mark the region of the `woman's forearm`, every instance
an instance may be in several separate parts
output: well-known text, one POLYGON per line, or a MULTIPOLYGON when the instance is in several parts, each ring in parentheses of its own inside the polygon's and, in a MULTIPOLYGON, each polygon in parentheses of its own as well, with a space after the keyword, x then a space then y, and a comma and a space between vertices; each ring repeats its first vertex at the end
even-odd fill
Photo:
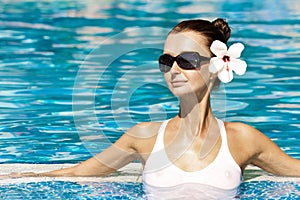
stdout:
POLYGON ((54 177, 72 177, 77 176, 76 173, 77 166, 73 166, 73 167, 61 169, 55 170, 48 172, 41 173, 37 173, 37 176, 41 176, 54 177))

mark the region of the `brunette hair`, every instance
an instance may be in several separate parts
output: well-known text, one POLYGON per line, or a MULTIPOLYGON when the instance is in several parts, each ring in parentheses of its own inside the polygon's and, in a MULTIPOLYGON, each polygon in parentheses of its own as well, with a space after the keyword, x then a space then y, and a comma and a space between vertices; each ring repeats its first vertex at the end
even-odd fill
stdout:
POLYGON ((210 46, 214 40, 219 40, 226 44, 230 36, 231 30, 228 24, 225 20, 226 19, 218 18, 211 22, 206 20, 198 19, 189 20, 183 21, 176 25, 169 33, 169 34, 183 32, 189 31, 193 31, 198 33, 207 38, 207 44, 209 48, 210 46))

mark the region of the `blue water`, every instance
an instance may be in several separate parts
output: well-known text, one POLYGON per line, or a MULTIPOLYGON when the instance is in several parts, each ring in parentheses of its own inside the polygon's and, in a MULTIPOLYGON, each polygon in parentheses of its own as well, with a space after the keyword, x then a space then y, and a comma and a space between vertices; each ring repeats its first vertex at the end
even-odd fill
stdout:
POLYGON ((219 16, 226 18, 233 28, 231 42, 242 41, 246 47, 243 56, 249 64, 247 75, 237 78, 231 83, 226 85, 225 97, 221 95, 220 106, 214 111, 229 121, 241 121, 254 126, 266 134, 290 155, 300 158, 299 135, 300 94, 299 90, 300 16, 300 8, 291 0, 274 3, 272 0, 262 1, 245 0, 241 1, 197 1, 183 2, 179 0, 167 3, 156 1, 126 1, 122 3, 115 1, 91 1, 63 0, 51 2, 26 0, 28 1, 1 1, 0 8, 0 163, 61 163, 82 161, 106 147, 131 126, 141 121, 160 120, 174 116, 177 112, 177 99, 170 94, 164 83, 162 75, 157 68, 156 59, 162 51, 163 44, 167 31, 180 20, 191 18, 213 19, 219 16))
MULTIPOLYGON (((93 200, 103 199, 110 200, 120 199, 127 200, 143 200, 147 198, 146 194, 143 191, 143 187, 141 183, 125 182, 127 183, 107 182, 102 183, 94 182, 83 183, 56 181, 51 182, 43 182, 20 184, 0 185, 0 199, 10 200, 29 199, 52 199, 93 200)), ((258 182, 242 183, 240 191, 235 199, 252 200, 254 199, 259 200, 273 199, 280 200, 286 199, 293 200, 299 199, 300 185, 292 182, 281 182, 283 183, 264 181, 256 181, 258 182)))
POLYGON ((85 160, 108 146, 130 127, 138 122, 162 120, 174 116, 178 112, 177 99, 173 97, 165 86, 162 74, 159 72, 156 60, 161 53, 167 31, 182 19, 203 18, 211 20, 220 17, 226 18, 232 27, 232 36, 229 43, 240 41, 244 43, 246 47, 242 57, 248 62, 248 70, 245 76, 237 77, 213 98, 215 106, 215 114, 228 121, 241 121, 256 127, 268 136, 290 155, 300 159, 299 134, 300 94, 299 90, 300 82, 299 64, 300 44, 300 9, 297 0, 274 1, 270 0, 195 0, 153 1, 145 0, 115 1, 94 0, 84 1, 79 0, 37 1, 30 0, 18 1, 0 0, 0 163, 74 163, 85 160))

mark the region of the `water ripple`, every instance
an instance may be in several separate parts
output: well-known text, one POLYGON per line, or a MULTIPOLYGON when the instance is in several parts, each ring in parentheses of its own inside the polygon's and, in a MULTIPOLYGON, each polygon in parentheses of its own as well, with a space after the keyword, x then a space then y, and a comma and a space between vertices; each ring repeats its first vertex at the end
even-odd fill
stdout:
POLYGON ((300 21, 300 8, 291 0, 281 1, 275 3, 271 0, 261 1, 256 0, 228 1, 220 0, 188 1, 176 0, 172 2, 158 1, 136 0, 125 2, 92 0, 87 2, 75 0, 63 0, 50 2, 45 0, 37 1, 30 0, 14 1, 2 0, 0 8, 0 118, 0 162, 37 162, 41 163, 56 162, 78 162, 90 157, 92 152, 100 151, 109 144, 101 140, 101 130, 110 141, 114 141, 130 126, 139 122, 153 120, 158 121, 174 116, 178 111, 178 100, 172 96, 166 87, 162 74, 158 71, 157 58, 162 53, 163 43, 167 33, 161 29, 173 27, 179 20, 190 18, 199 18, 213 19, 219 16, 227 18, 232 27, 232 36, 230 42, 242 41, 246 47, 243 57, 248 63, 248 71, 244 77, 236 76, 233 82, 225 86, 225 94, 218 94, 213 99, 214 113, 229 120, 246 122, 260 129, 290 154, 299 158, 299 109, 300 95, 298 90, 299 86, 300 21), (114 56, 110 54, 124 48, 133 50, 115 58, 107 67, 106 62, 114 56), (139 48, 136 44, 145 45, 157 45, 161 49, 151 49, 139 48), (79 68, 83 76, 80 85, 74 86, 79 68), (125 34, 123 38, 113 37, 121 33, 125 34), (148 29, 146 38, 144 27, 153 27, 148 29), (101 46, 101 52, 93 51, 101 46), (76 124, 74 116, 78 117, 76 124), (103 75, 100 80, 99 74, 103 75))

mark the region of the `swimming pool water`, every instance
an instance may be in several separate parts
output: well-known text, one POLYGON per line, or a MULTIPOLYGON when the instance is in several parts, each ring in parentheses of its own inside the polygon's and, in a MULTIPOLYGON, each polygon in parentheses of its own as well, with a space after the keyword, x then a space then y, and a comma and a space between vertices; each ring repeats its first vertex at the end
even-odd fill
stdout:
POLYGON ((299 136, 300 96, 299 90, 300 16, 300 8, 293 0, 274 2, 270 0, 264 1, 245 0, 241 1, 195 1, 184 2, 180 0, 170 2, 150 1, 95 1, 61 0, 52 2, 26 0, 22 1, 1 1, 0 14, 0 163, 61 163, 82 161, 105 148, 131 126, 141 121, 160 120, 174 116, 178 112, 177 101, 166 88, 162 75, 157 68, 156 59, 162 51, 163 43, 167 31, 180 20, 190 18, 198 18, 213 19, 217 17, 226 17, 233 28, 231 42, 242 41, 246 47, 243 57, 249 64, 246 76, 236 78, 232 83, 226 85, 225 95, 221 96, 221 100, 226 101, 226 108, 223 103, 214 111, 229 121, 241 121, 254 126, 270 137, 290 155, 300 158, 299 136))
POLYGON ((80 183, 69 182, 55 181, 53 182, 42 182, 1 186, 0 198, 9 200, 18 199, 71 199, 83 200, 84 199, 108 199, 144 199, 144 196, 142 186, 140 183, 132 183, 134 182, 121 183, 114 182, 100 183, 94 182, 78 184, 80 183))
MULTIPOLYGON (((161 53, 166 32, 178 22, 184 19, 203 18, 211 20, 217 17, 227 18, 232 28, 232 35, 230 42, 243 42, 246 47, 242 57, 248 62, 248 70, 245 76, 235 78, 233 82, 227 85, 215 96, 216 114, 229 121, 241 121, 256 127, 268 136, 290 155, 300 159, 299 134, 300 94, 299 90, 300 42, 300 4, 295 0, 276 1, 270 0, 195 0, 153 1, 145 0, 111 1, 91 0, 86 1, 74 0, 40 1, 26 0, 1 0, 0 5, 0 163, 74 163, 82 161, 107 147, 132 125, 142 121, 161 120, 174 116, 178 112, 177 101, 166 88, 162 75, 159 71, 156 60, 161 53)), ((142 194, 141 185, 129 183, 115 183, 84 185, 68 182, 42 182, 26 184, 0 186, 0 196, 7 199, 27 195, 34 198, 53 199, 58 196, 87 199, 95 199, 100 195, 110 198, 110 191, 103 188, 125 192, 116 193, 120 199, 142 194)), ((245 199, 261 199, 279 194, 279 199, 299 197, 299 183, 252 182, 242 184, 241 196, 245 199)))
MULTIPOLYGON (((141 183, 128 182, 124 183, 112 182, 106 182, 102 183, 96 182, 81 183, 57 181, 51 182, 41 182, 21 184, 4 185, 0 186, 0 199, 12 200, 25 199, 60 199, 93 200, 100 199, 113 200, 117 199, 130 200, 143 200, 147 198, 143 191, 143 187, 141 183)), ((235 199, 253 200, 251 199, 262 200, 268 199, 277 200, 281 200, 285 199, 294 200, 299 199, 300 195, 300 184, 292 182, 283 182, 261 181, 256 181, 254 182, 248 182, 242 183, 239 193, 235 199)))

